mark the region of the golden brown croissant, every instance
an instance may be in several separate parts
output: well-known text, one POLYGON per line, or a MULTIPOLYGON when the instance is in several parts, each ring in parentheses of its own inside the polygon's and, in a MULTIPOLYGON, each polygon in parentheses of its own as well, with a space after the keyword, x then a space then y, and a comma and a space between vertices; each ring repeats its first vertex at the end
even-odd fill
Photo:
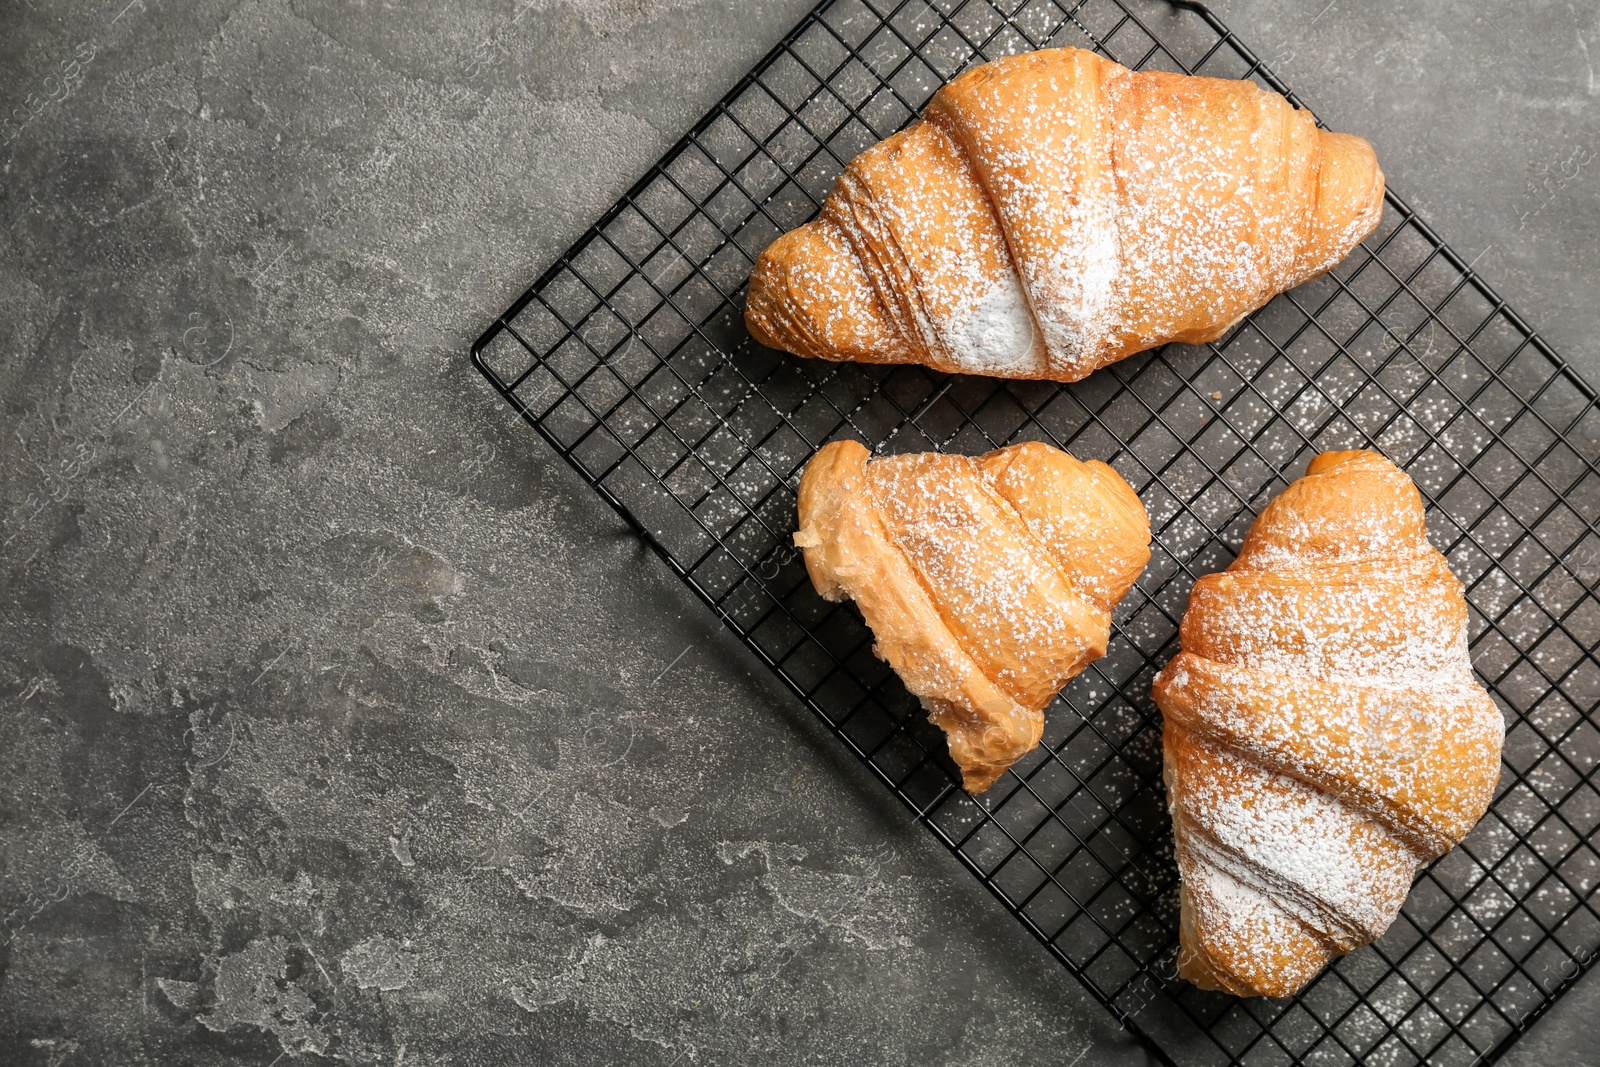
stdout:
POLYGON ((1256 519, 1233 566, 1196 582, 1181 625, 1181 652, 1156 678, 1152 692, 1164 716, 1165 773, 1181 881, 1179 973, 1199 986, 1242 995, 1287 996, 1299 990, 1331 959, 1379 937, 1398 914, 1417 869, 1459 843, 1488 807, 1498 778, 1504 726, 1499 710, 1473 676, 1467 645, 1467 611, 1460 584, 1426 536, 1423 502, 1408 476, 1371 451, 1325 452, 1256 519))
POLYGON ((1166 342, 1212 340, 1272 296, 1332 267, 1377 225, 1382 209, 1384 181, 1369 143, 1355 136, 1317 130, 1310 114, 1249 82, 1130 70, 1087 51, 1068 48, 1020 54, 977 67, 939 90, 920 121, 859 155, 843 172, 817 219, 777 239, 758 259, 750 283, 744 320, 757 341, 805 356, 869 362, 919 362, 947 372, 1074 381, 1115 360, 1166 342))
POLYGON ((854 599, 876 639, 875 652, 889 663, 943 731, 968 792, 980 793, 1039 742, 1043 709, 1069 679, 1106 652, 1111 612, 1149 560, 1150 523, 1138 496, 1111 467, 1032 442, 975 457, 926 453, 870 459, 867 449, 853 441, 837 441, 823 447, 806 466, 799 488, 799 530, 795 536, 818 594, 831 601, 854 599))

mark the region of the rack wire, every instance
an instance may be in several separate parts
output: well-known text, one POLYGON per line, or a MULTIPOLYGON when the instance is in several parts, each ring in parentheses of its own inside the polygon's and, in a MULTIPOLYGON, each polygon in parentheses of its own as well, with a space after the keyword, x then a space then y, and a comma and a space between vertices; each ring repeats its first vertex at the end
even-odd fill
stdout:
POLYGON ((1130 67, 1248 79, 1300 102, 1203 4, 1130 0, 827 0, 802 22, 473 344, 472 359, 487 379, 1025 927, 1164 1062, 1191 1064, 1477 1064, 1494 1060, 1598 957, 1600 678, 1600 409, 1594 392, 1392 192, 1380 228, 1335 271, 1279 297, 1215 343, 1156 349, 1068 386, 799 359, 755 345, 741 326, 744 287, 755 256, 778 234, 809 219, 853 155, 910 122, 940 85, 970 65, 1045 45, 1087 46, 1130 67), (1375 447, 1408 470, 1427 500, 1430 536, 1467 586, 1473 661, 1509 723, 1501 781, 1490 811, 1463 844, 1420 875, 1400 917, 1378 943, 1343 957, 1294 999, 1247 1001, 1194 989, 1175 977, 1177 879, 1161 780, 1160 719, 1148 683, 1177 647, 1177 624, 1195 577, 1227 566, 1254 514, 1321 449, 1375 447), (1116 612, 1110 649, 1047 709, 1044 743, 978 799, 963 793, 941 737, 881 661, 855 608, 820 601, 790 543, 799 470, 823 442, 856 437, 880 454, 931 449, 975 453, 1030 438, 1110 462, 1139 492, 1153 520, 1152 563, 1116 612))

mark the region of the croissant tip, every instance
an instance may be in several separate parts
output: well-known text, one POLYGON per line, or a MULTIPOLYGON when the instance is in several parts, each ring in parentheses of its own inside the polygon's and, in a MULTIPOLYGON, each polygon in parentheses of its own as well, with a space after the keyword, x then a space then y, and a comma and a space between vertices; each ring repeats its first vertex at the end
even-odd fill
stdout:
POLYGON ((1338 467, 1349 465, 1356 465, 1372 467, 1394 467, 1393 463, 1379 453, 1363 449, 1335 450, 1323 452, 1315 456, 1308 464, 1306 472, 1307 476, 1325 473, 1338 467))
POLYGON ((980 795, 992 787, 1005 772, 1006 767, 996 768, 986 767, 970 769, 962 768, 962 787, 964 791, 973 796, 980 795))

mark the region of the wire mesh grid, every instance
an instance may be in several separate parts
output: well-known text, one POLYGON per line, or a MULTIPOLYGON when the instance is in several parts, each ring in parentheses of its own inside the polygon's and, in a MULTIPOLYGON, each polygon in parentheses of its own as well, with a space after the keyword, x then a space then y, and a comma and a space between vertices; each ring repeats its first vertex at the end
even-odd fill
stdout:
POLYGON ((1379 229, 1335 271, 1279 297, 1214 344, 1169 347, 1126 360, 1072 385, 943 375, 924 369, 807 361, 755 345, 742 328, 743 289, 755 256, 772 238, 812 216, 849 158, 910 122, 939 86, 969 65, 1048 44, 1088 46, 1130 67, 1252 79, 1288 91, 1204 6, 1128 0, 829 0, 810 15, 473 345, 473 361, 503 395, 1061 962, 1167 1063, 1484 1063, 1502 1052, 1600 953, 1596 702, 1600 702, 1600 411, 1593 392, 1393 194, 1379 229), (1247 1001, 1197 990, 1176 978, 1177 879, 1161 782, 1160 719, 1148 683, 1177 646, 1176 628, 1194 578, 1230 563, 1254 514, 1323 448, 1378 448, 1409 472, 1427 500, 1430 535, 1467 586, 1473 662, 1508 720, 1504 769, 1492 808, 1465 843, 1420 875, 1400 917, 1378 943, 1342 958, 1294 999, 1247 1001), (976 453, 1028 438, 1108 461, 1137 489, 1153 520, 1152 563, 1116 612, 1110 649, 1047 709, 1044 743, 978 799, 963 793, 941 737, 872 648, 856 609, 819 600, 790 541, 800 468, 823 442, 854 436, 879 454, 930 449, 976 453))

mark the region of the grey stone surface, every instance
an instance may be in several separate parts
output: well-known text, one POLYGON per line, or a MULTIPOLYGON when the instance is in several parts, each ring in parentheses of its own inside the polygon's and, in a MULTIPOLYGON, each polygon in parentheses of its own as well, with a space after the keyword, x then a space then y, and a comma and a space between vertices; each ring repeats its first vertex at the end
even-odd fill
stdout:
MULTIPOLYGON (((18 117, 0 154, 0 507, 0 908, 13 917, 0 952, 0 1063, 1142 1063, 1143 1053, 654 561, 592 493, 488 392, 464 361, 469 340, 802 14, 806 1, 536 0, 391 6, 336 1, 33 3, 0 9, 0 103, 18 117)), ((1394 184, 1590 379, 1600 379, 1600 164, 1573 164, 1598 148, 1600 18, 1562 3, 1492 9, 1486 0, 1407 0, 1387 6, 1223 0, 1217 7, 1332 122, 1372 136, 1394 184)), ((1508 1063, 1595 1062, 1600 984, 1590 975, 1523 1041, 1508 1063)))

